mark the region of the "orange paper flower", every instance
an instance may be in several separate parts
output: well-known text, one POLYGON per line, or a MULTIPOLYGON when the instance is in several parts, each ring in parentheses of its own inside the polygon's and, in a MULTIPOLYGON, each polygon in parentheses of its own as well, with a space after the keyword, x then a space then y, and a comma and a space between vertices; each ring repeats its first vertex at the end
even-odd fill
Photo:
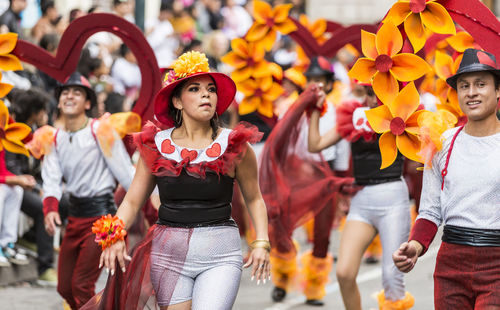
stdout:
POLYGON ((3 34, 0 34, 0 69, 4 71, 13 71, 22 70, 23 68, 21 63, 17 56, 10 54, 16 46, 17 42, 18 35, 15 33, 7 33, 3 34))
POLYGON ((418 117, 424 110, 417 111, 419 104, 419 94, 413 82, 412 82, 402 89, 393 102, 365 111, 369 123, 375 132, 382 134, 379 140, 379 145, 382 157, 381 169, 388 167, 394 162, 397 156, 398 150, 406 157, 415 161, 419 161, 420 157, 416 154, 420 151, 420 142, 417 136, 419 134, 418 121, 418 117))
POLYGON ((372 83, 374 91, 379 99, 384 103, 392 103, 399 92, 399 88, 398 81, 407 82, 416 80, 430 70, 430 66, 422 59, 414 54, 406 53, 397 54, 401 51, 403 44, 402 35, 394 24, 387 22, 382 25, 376 35, 362 30, 361 36, 362 42, 362 50, 365 57, 358 59, 353 67, 349 72, 349 76, 363 83, 372 83))
POLYGON ((462 53, 468 48, 478 48, 475 44, 474 38, 471 35, 464 31, 460 31, 456 35, 446 38, 446 42, 458 52, 462 53))
POLYGON ((109 247, 113 244, 120 240, 123 240, 127 233, 124 228, 125 226, 122 220, 116 216, 112 216, 110 214, 101 217, 98 221, 93 222, 92 233, 96 234, 95 242, 102 246, 102 250, 103 250, 109 247))
POLYGON ((432 167, 432 158, 436 152, 442 149, 442 142, 443 140, 442 135, 445 131, 454 127, 458 120, 456 116, 450 112, 445 110, 439 110, 436 112, 424 111, 418 116, 419 134, 419 138, 421 142, 421 150, 416 154, 420 157, 419 161, 424 163, 428 167, 432 167))
POLYGON ((425 44, 427 36, 424 27, 436 33, 445 34, 451 34, 455 35, 456 31, 454 23, 446 8, 434 0, 401 0, 392 6, 383 22, 389 21, 397 26, 404 22, 404 29, 413 47, 414 52, 418 52, 425 44))
POLYGON ((232 72, 231 76, 236 83, 241 82, 251 77, 260 78, 271 75, 272 74, 271 69, 268 65, 267 61, 264 60, 265 52, 262 46, 254 43, 249 43, 243 39, 239 38, 231 40, 232 51, 222 57, 221 60, 236 69, 232 72))
POLYGON ((435 95, 439 97, 441 101, 445 101, 448 93, 451 88, 446 82, 446 79, 456 73, 463 56, 461 55, 454 60, 447 54, 438 50, 437 49, 435 53, 434 70, 438 78, 436 82, 436 90, 435 95))
POLYGON ((283 92, 283 88, 278 84, 273 81, 272 76, 260 79, 249 79, 241 83, 237 84, 238 89, 246 96, 239 105, 239 113, 243 115, 256 111, 267 117, 273 117, 273 103, 283 92))
POLYGON ((22 123, 18 123, 14 122, 9 124, 9 113, 7 108, 4 103, 0 99, 0 151, 5 148, 7 151, 20 154, 23 154, 29 157, 29 153, 22 140, 26 138, 31 131, 30 127, 22 123))
POLYGON ((274 9, 266 2, 259 0, 254 0, 253 13, 255 19, 254 23, 248 31, 245 38, 249 41, 262 43, 264 47, 267 51, 270 51, 276 40, 276 31, 286 34, 296 30, 296 26, 292 20, 288 18, 289 10, 294 6, 291 4, 284 4, 276 6, 274 9))
POLYGON ((307 28, 314 38, 320 43, 324 43, 326 40, 325 34, 327 29, 327 23, 325 19, 317 19, 314 23, 310 23, 306 14, 301 14, 299 18, 299 22, 306 28, 307 28))
POLYGON ((44 155, 46 155, 50 153, 54 144, 54 139, 56 130, 53 126, 46 125, 39 128, 34 132, 32 140, 28 144, 27 142, 26 146, 34 158, 40 159, 44 155))

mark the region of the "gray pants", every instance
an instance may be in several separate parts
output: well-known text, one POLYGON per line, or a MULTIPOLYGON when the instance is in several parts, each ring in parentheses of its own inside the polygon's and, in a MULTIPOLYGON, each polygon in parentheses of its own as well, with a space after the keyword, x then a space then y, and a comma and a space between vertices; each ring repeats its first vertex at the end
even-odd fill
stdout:
POLYGON ((349 213, 347 217, 347 221, 352 220, 364 222, 375 227, 379 233, 383 250, 382 263, 382 276, 386 299, 395 301, 405 298, 405 289, 403 273, 398 270, 394 264, 392 258, 392 253, 398 249, 401 243, 408 240, 411 223, 410 206, 407 184, 402 180, 401 181, 391 182, 376 185, 366 186, 352 198, 349 213))
POLYGON ((17 236, 21 204, 23 197, 23 189, 19 186, 11 186, 4 184, 0 184, 0 246, 5 247, 9 243, 15 243, 17 240, 17 236))
POLYGON ((151 279, 156 295, 158 305, 163 306, 176 304, 192 300, 192 310, 213 309, 232 309, 239 287, 241 276, 243 259, 241 251, 241 243, 238 228, 230 226, 217 226, 215 227, 206 227, 194 228, 189 239, 184 237, 191 229, 162 227, 163 231, 159 236, 153 240, 151 254, 151 279), (184 246, 188 246, 187 255, 184 255, 184 246), (175 288, 171 283, 174 278, 175 288), (188 239, 188 244, 184 243, 188 239))

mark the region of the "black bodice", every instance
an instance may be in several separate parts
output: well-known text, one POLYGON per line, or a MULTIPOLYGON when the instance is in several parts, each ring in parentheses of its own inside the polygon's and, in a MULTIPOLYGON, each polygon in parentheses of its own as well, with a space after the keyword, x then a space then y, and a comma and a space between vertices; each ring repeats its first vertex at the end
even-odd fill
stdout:
POLYGON ((357 184, 362 185, 370 185, 388 182, 400 179, 402 174, 404 159, 401 153, 398 152, 395 162, 387 168, 380 170, 380 168, 382 161, 378 140, 371 142, 366 142, 362 137, 358 140, 351 143, 351 149, 353 161, 354 176, 357 184))
POLYGON ((178 177, 163 176, 155 178, 159 189, 161 204, 159 211, 159 224, 178 227, 193 227, 217 225, 224 225, 234 223, 231 219, 231 204, 233 193, 233 189, 234 179, 226 175, 219 175, 208 171, 205 178, 198 178, 188 175, 184 169, 178 177))

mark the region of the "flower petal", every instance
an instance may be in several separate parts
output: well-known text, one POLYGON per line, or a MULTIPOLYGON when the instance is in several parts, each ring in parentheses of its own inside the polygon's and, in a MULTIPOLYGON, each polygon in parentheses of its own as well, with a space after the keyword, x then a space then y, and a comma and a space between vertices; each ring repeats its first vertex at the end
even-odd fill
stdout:
POLYGON ((458 32, 455 36, 452 36, 448 38, 446 38, 446 42, 451 46, 457 51, 462 53, 468 48, 473 48, 474 46, 474 39, 471 35, 464 31, 460 31, 462 32, 458 32))
POLYGON ((6 96, 12 89, 14 86, 10 84, 4 83, 0 83, 0 98, 2 98, 6 96))
POLYGON ((356 79, 361 82, 364 83, 371 83, 371 81, 372 77, 378 72, 375 68, 375 61, 367 58, 359 58, 354 65, 348 73, 349 77, 356 79))
POLYGON ((258 23, 266 23, 267 19, 272 17, 272 8, 267 2, 258 0, 254 0, 253 7, 253 15, 255 19, 258 23))
POLYGON ((256 88, 259 89, 260 89, 265 92, 266 91, 267 91, 274 85, 272 76, 265 76, 267 77, 260 78, 256 80, 256 88))
POLYGON ((248 114, 253 112, 256 111, 260 103, 260 98, 254 97, 245 97, 239 105, 239 114, 242 115, 248 114))
POLYGON ((270 31, 258 42, 263 46, 266 51, 270 51, 274 45, 275 44, 277 35, 275 30, 274 29, 270 29, 270 31))
POLYGON ((250 43, 249 44, 249 59, 250 57, 255 61, 253 62, 258 62, 264 59, 265 55, 265 51, 263 47, 259 44, 256 42, 252 42, 250 43))
POLYGON ((438 3, 434 2, 428 2, 424 11, 420 13, 421 15, 422 21, 425 26, 434 32, 442 34, 456 34, 456 29, 453 21, 451 17, 445 7, 438 3))
POLYGON ((253 69, 253 71, 252 76, 256 78, 260 78, 273 75, 272 74, 272 70, 271 72, 269 65, 268 67, 268 62, 264 60, 257 63, 252 67, 253 69))
POLYGON ((429 113, 429 111, 423 110, 418 110, 411 114, 411 115, 406 121, 407 128, 410 127, 414 127, 419 126, 418 120, 419 116, 423 113, 429 113))
POLYGON ((22 65, 20 61, 16 56, 9 54, 5 55, 0 55, 0 69, 4 71, 16 71, 21 70, 23 69, 22 65))
POLYGON ((380 100, 385 104, 393 102, 397 95, 399 91, 399 86, 397 81, 394 77, 390 72, 383 73, 381 72, 377 72, 374 77, 372 85, 375 93, 380 100))
POLYGON ((31 129, 28 125, 21 123, 11 123, 6 126, 5 135, 5 139, 12 141, 14 140, 21 141, 28 136, 31 131, 31 129))
POLYGON ((273 77, 278 80, 282 80, 283 78, 283 71, 281 67, 277 64, 273 62, 269 63, 268 62, 269 70, 270 70, 273 77))
POLYGON ((9 119, 9 114, 8 109, 4 103, 4 102, 0 100, 0 127, 1 129, 5 129, 9 119))
POLYGON ((237 85, 237 89, 243 93, 246 97, 248 97, 254 94, 256 89, 258 88, 256 81, 252 79, 248 79, 244 81, 236 84, 237 85))
POLYGON ((412 14, 404 21, 404 28, 407 35, 413 47, 415 54, 425 45, 426 39, 426 34, 419 14, 412 14))
POLYGON ((420 150, 421 145, 420 141, 417 136, 407 132, 403 133, 403 134, 396 137, 396 143, 397 147, 402 154, 406 157, 414 161, 420 162, 421 158, 417 154, 420 150))
POLYGON ((314 38, 318 38, 320 37, 326 32, 327 28, 327 23, 325 19, 322 18, 317 20, 309 27, 308 27, 314 38))
POLYGON ((418 56, 414 54, 406 53, 396 55, 392 58, 393 62, 392 69, 391 67, 390 71, 394 76, 397 80, 406 82, 413 81, 421 77, 432 69, 427 62, 418 56))
POLYGON ((249 52, 249 47, 247 41, 241 38, 236 38, 231 41, 231 47, 233 52, 237 55, 244 59, 245 59, 251 56, 249 52))
POLYGON ((389 109, 394 117, 400 117, 406 122, 413 112, 415 112, 420 104, 419 99, 419 95, 417 90, 413 82, 411 82, 404 87, 392 103, 388 104, 389 109))
POLYGON ((278 98, 284 91, 282 87, 278 84, 277 83, 273 83, 273 86, 266 92, 262 96, 264 100, 270 101, 272 102, 278 98))
POLYGON ((387 21, 392 22, 395 26, 399 25, 412 13, 410 10, 409 1, 402 1, 400 2, 396 2, 390 9, 385 19, 384 18, 384 22, 387 21))
POLYGON ((251 77, 253 71, 251 67, 244 67, 236 70, 231 73, 231 75, 232 79, 236 82, 241 82, 251 77))
POLYGON ((250 28, 247 33, 245 37, 247 40, 251 42, 261 40, 270 30, 270 29, 266 24, 262 24, 254 23, 250 28))
POLYGON ((293 4, 283 4, 275 7, 273 11, 274 19, 275 23, 281 23, 285 21, 288 17, 290 9, 293 7, 293 4))
POLYGON ((376 38, 376 47, 379 55, 383 54, 391 56, 391 57, 396 54, 400 51, 403 45, 403 41, 402 36, 400 32, 394 24, 390 22, 385 22, 380 28, 377 33, 376 38))
POLYGON ((452 57, 445 53, 438 50, 436 50, 435 55, 435 59, 434 68, 436 73, 440 79, 445 80, 452 75, 453 75, 453 61, 452 57))
POLYGON ((288 19, 284 20, 286 21, 280 23, 276 23, 273 28, 275 28, 275 29, 283 34, 288 34, 296 30, 297 30, 297 28, 295 24, 292 20, 288 19))
POLYGON ((1 142, 4 148, 8 151, 14 153, 26 155, 28 157, 29 157, 29 153, 22 142, 18 141, 10 141, 5 139, 1 139, 1 142))
POLYGON ((373 130, 378 133, 386 132, 390 130, 390 123, 393 117, 389 109, 386 105, 381 105, 381 106, 371 109, 365 111, 368 122, 373 130))
POLYGON ((379 141, 379 146, 381 154, 382 160, 380 170, 388 167, 396 160, 397 154, 396 137, 390 132, 386 132, 380 136, 379 141))
POLYGON ((273 109, 273 105, 272 101, 264 100, 262 100, 260 105, 259 105, 257 110, 258 110, 259 113, 269 118, 273 117, 274 114, 273 109))
POLYGON ((230 52, 228 53, 222 57, 221 56, 221 61, 237 69, 240 69, 246 66, 247 65, 247 61, 242 58, 234 52, 230 52))
POLYGON ((3 55, 11 53, 15 47, 17 43, 17 39, 18 37, 17 33, 15 33, 9 32, 11 33, 0 34, 0 55, 3 55))
POLYGON ((362 30, 361 31, 361 39, 362 51, 365 56, 371 59, 375 60, 375 59, 378 55, 378 53, 376 47, 376 35, 372 33, 362 30))

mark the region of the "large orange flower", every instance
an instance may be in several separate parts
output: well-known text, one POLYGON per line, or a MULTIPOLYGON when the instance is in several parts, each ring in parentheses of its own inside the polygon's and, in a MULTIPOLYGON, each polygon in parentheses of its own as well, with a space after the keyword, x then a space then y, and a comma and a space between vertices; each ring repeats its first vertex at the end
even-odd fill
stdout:
POLYGON ((446 42, 458 52, 462 53, 468 48, 478 48, 478 47, 475 43, 474 39, 471 35, 464 31, 459 31, 456 35, 446 38, 446 42))
POLYGON ((15 153, 23 154, 29 157, 29 153, 22 141, 31 131, 30 127, 22 123, 18 123, 14 122, 9 124, 9 114, 8 110, 3 101, 0 101, 0 151, 5 148, 7 151, 15 153))
POLYGON ((276 6, 274 9, 266 2, 259 0, 254 0, 253 11, 255 22, 248 31, 245 38, 249 41, 262 43, 266 50, 270 51, 276 40, 276 31, 286 34, 296 30, 296 26, 292 20, 288 18, 289 10, 294 6, 291 4, 284 4, 276 6))
POLYGON ((435 95, 439 97, 441 101, 445 101, 451 88, 446 82, 447 78, 453 75, 457 72, 459 65, 463 57, 461 54, 455 60, 447 54, 438 50, 437 49, 435 53, 434 70, 438 78, 436 81, 436 90, 435 95))
POLYGON ((434 0, 401 0, 392 6, 383 22, 389 21, 397 26, 404 22, 404 29, 413 47, 414 52, 418 52, 425 44, 427 38, 424 26, 434 32, 442 34, 455 34, 456 31, 454 23, 446 8, 434 0))
POLYGON ((232 51, 222 57, 221 60, 226 63, 235 68, 231 75, 234 81, 238 83, 250 78, 250 77, 261 78, 272 74, 264 58, 265 54, 264 48, 254 43, 249 43, 243 39, 239 38, 231 40, 232 51))
POLYGON ((419 94, 413 82, 412 82, 402 89, 393 102, 368 110, 365 112, 370 125, 375 132, 382 134, 379 140, 379 145, 382 157, 381 169, 388 167, 394 162, 397 156, 398 150, 406 157, 415 161, 419 161, 420 157, 416 154, 420 151, 420 141, 417 135, 419 134, 418 117, 424 110, 417 111, 419 104, 419 94))
POLYGON ((246 96, 239 105, 239 113, 243 115, 256 111, 267 117, 273 117, 273 103, 284 91, 281 86, 273 81, 271 76, 260 79, 249 79, 241 83, 237 84, 238 89, 246 96))
POLYGON ((13 71, 22 70, 23 68, 21 63, 17 56, 10 54, 15 47, 17 43, 17 39, 18 35, 14 33, 6 33, 4 34, 0 34, 0 69, 4 71, 13 71))
POLYGON ((465 123, 467 118, 461 109, 459 104, 458 101, 458 96, 456 90, 450 87, 448 91, 447 97, 445 101, 443 99, 441 104, 437 104, 437 109, 440 110, 445 110, 451 112, 458 120, 460 125, 465 123))
POLYGON ((389 103, 393 102, 399 91, 398 81, 408 82, 416 80, 430 70, 430 66, 422 59, 414 54, 406 53, 397 54, 401 51, 403 44, 402 35, 394 24, 387 22, 382 25, 376 35, 362 30, 361 36, 362 42, 362 51, 365 57, 358 59, 354 66, 349 72, 349 76, 358 80, 363 83, 372 83, 374 91, 379 99, 384 103, 389 103))

